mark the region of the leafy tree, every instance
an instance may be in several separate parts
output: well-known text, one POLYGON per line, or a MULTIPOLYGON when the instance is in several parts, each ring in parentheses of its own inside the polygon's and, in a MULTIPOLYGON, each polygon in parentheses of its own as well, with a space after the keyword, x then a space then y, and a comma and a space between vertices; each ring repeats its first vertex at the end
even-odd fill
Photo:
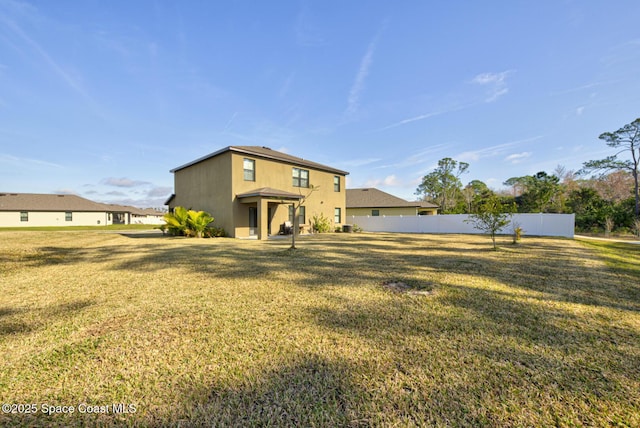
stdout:
POLYGON ((483 200, 488 197, 492 196, 494 193, 485 183, 479 180, 473 180, 467 184, 461 192, 463 198, 465 203, 465 212, 470 213, 474 212, 477 205, 483 200))
POLYGON ((548 212, 552 203, 559 194, 561 190, 558 177, 554 175, 549 175, 543 171, 531 176, 526 177, 525 182, 526 189, 522 196, 522 204, 525 210, 531 212, 548 212))
POLYGON ((431 201, 439 205, 442 212, 445 213, 449 212, 456 206, 456 198, 461 190, 462 184, 459 177, 468 170, 469 164, 465 162, 459 162, 451 158, 444 158, 438 161, 438 167, 432 172, 424 176, 421 183, 416 190, 416 194, 427 200, 431 201))
POLYGON ((484 200, 480 206, 477 213, 471 214, 469 218, 466 222, 471 224, 477 229, 489 234, 492 240, 494 250, 497 250, 495 239, 497 233, 511 222, 511 216, 515 210, 515 206, 502 204, 500 198, 495 195, 484 200))
POLYGON ((514 198, 515 197, 521 196, 524 192, 526 188, 526 183, 528 176, 524 176, 522 177, 512 177, 505 181, 503 185, 511 187, 514 198))
POLYGON ((604 225, 605 218, 611 215, 612 211, 612 205, 604 200, 595 189, 587 187, 570 192, 567 204, 569 210, 575 214, 575 225, 578 230, 587 231, 604 225))
POLYGON ((635 202, 634 213, 636 218, 640 218, 639 170, 640 160, 640 118, 638 118, 614 132, 606 132, 600 135, 599 139, 605 141, 608 146, 617 149, 617 153, 600 160, 592 160, 584 163, 581 173, 586 173, 594 171, 626 171, 630 172, 634 180, 634 188, 635 202), (630 159, 621 160, 617 157, 623 154, 628 154, 630 159))

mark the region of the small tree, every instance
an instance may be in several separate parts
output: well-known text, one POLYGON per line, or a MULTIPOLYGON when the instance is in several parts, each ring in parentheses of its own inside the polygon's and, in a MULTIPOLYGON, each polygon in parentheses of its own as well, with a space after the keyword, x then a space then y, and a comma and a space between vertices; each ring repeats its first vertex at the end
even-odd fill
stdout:
POLYGON ((498 197, 493 196, 487 199, 481 204, 477 213, 471 215, 465 222, 472 224, 475 228, 489 234, 492 240, 494 250, 497 250, 495 237, 498 232, 510 223, 510 219, 515 209, 512 205, 503 205, 498 197))
POLYGON ((297 249, 295 242, 295 238, 299 228, 298 212, 299 208, 303 205, 306 200, 311 194, 320 188, 309 183, 309 192, 304 196, 300 192, 301 198, 296 203, 292 204, 293 208, 293 224, 292 239, 292 243, 290 249, 294 250, 297 249))

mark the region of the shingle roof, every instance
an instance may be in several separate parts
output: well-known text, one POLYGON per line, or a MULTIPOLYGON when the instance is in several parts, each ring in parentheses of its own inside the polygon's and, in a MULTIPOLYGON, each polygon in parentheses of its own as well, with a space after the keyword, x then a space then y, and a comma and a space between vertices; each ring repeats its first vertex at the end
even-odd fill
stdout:
POLYGON ((76 195, 68 194, 41 194, 19 193, 0 193, 0 211, 63 211, 86 212, 127 212, 138 215, 162 215, 164 214, 152 209, 141 209, 136 207, 111 204, 103 204, 86 199, 76 195))
POLYGON ((310 161, 284 153, 276 151, 266 147, 256 146, 229 146, 171 170, 172 173, 188 167, 203 161, 214 157, 229 151, 246 154, 252 156, 268 159, 276 160, 298 166, 306 167, 347 176, 348 172, 344 171, 325 165, 310 161))
POLYGON ((0 211, 68 211, 91 212, 107 212, 108 210, 105 205, 75 195, 65 194, 40 194, 18 193, 0 193, 0 211))
POLYGON ((346 189, 346 208, 381 208, 404 207, 438 207, 434 205, 427 202, 417 201, 410 202, 375 188, 360 188, 356 189, 346 189))
POLYGON ((258 196, 263 197, 270 197, 288 199, 293 199, 298 200, 304 197, 301 195, 281 190, 265 187, 246 192, 237 195, 238 198, 242 198, 258 196))

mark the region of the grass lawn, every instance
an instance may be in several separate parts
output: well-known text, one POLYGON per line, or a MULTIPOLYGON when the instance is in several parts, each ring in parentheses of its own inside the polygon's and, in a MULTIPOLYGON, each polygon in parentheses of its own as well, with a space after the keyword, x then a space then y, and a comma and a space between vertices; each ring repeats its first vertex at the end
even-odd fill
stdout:
POLYGON ((0 231, 0 395, 3 403, 34 404, 34 414, 0 413, 1 426, 135 425, 140 426, 576 426, 640 426, 640 246, 525 237, 520 245, 503 244, 499 251, 491 251, 491 240, 482 236, 373 234, 328 234, 301 239, 297 252, 287 251, 288 241, 261 242, 226 239, 190 239, 145 235, 139 238, 96 231, 54 232, 0 231), (401 281, 424 293, 398 293, 383 288, 385 281, 401 281), (44 414, 49 406, 74 406, 73 413, 44 414))

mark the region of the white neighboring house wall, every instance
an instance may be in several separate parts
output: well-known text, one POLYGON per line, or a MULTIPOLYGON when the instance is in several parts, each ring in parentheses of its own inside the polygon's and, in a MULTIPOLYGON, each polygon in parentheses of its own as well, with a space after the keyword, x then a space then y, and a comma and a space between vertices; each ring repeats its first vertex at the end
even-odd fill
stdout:
POLYGON ((67 220, 67 212, 47 211, 0 211, 0 227, 30 227, 53 226, 90 226, 107 225, 112 224, 111 215, 106 212, 71 212, 71 220, 67 220), (22 221, 23 216, 22 212, 27 212, 27 221, 22 221))
MULTIPOLYGON (((471 216, 464 214, 458 215, 416 216, 381 216, 377 217, 367 216, 352 216, 348 218, 349 222, 356 224, 365 231, 378 232, 417 233, 450 234, 481 234, 486 233, 474 228, 472 224, 465 222, 471 216)), ((514 214, 510 224, 499 232, 503 234, 512 234, 514 224, 522 228, 524 235, 564 237, 574 238, 575 214, 514 214)))
POLYGON ((154 215, 138 215, 132 214, 131 219, 131 224, 139 224, 158 225, 165 224, 162 215, 158 216, 154 215))

